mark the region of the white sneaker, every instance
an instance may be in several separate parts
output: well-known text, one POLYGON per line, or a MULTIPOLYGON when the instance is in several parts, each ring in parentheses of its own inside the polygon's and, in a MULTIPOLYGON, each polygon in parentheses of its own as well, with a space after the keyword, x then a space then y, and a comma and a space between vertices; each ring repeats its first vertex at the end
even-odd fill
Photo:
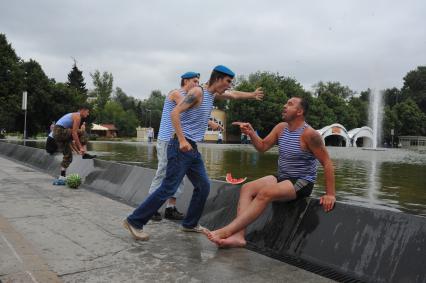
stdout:
POLYGON ((191 227, 186 227, 182 226, 181 229, 182 231, 186 232, 190 232, 203 233, 203 231, 207 230, 206 228, 198 224, 197 226, 190 228, 191 227))
POLYGON ((141 229, 134 228, 127 220, 128 219, 124 219, 122 224, 125 229, 127 229, 134 238, 136 240, 146 241, 149 240, 149 235, 146 233, 141 229))
POLYGON ((66 181, 66 177, 65 177, 61 175, 57 178, 57 180, 61 180, 66 181))

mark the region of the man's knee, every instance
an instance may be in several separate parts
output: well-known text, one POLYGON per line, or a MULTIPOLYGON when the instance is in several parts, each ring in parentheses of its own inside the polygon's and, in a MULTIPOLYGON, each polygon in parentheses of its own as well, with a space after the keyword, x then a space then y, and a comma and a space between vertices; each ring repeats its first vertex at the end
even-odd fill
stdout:
POLYGON ((260 201, 267 202, 271 202, 273 200, 273 196, 271 192, 271 191, 265 188, 266 189, 261 189, 256 196, 256 199, 260 201))

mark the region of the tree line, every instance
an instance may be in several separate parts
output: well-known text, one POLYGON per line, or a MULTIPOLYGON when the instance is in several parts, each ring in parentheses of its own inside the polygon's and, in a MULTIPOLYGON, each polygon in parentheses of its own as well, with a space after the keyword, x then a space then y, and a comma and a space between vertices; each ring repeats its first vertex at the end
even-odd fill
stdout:
MULTIPOLYGON (((29 136, 47 132, 51 122, 56 120, 66 113, 75 111, 79 104, 87 102, 93 106, 88 122, 116 124, 119 136, 135 136, 135 128, 140 125, 144 127, 151 126, 158 132, 165 96, 158 90, 153 90, 148 99, 140 100, 128 95, 118 86, 114 88, 112 73, 96 71, 90 74, 95 89, 87 90, 82 72, 75 61, 68 75, 68 81, 63 83, 47 77, 42 68, 35 60, 24 61, 17 55, 4 34, 0 34, 0 128, 4 128, 9 132, 22 132, 24 115, 21 109, 22 91, 28 91, 28 110, 27 131, 29 136)), ((313 86, 313 91, 308 91, 294 78, 284 76, 278 73, 259 72, 236 78, 235 90, 252 91, 261 86, 266 94, 263 102, 249 101, 219 101, 214 106, 227 111, 228 133, 239 135, 238 128, 230 126, 231 121, 250 121, 261 136, 265 136, 281 119, 282 107, 286 100, 293 96, 301 96, 307 99, 311 106, 306 121, 317 130, 332 123, 341 123, 347 130, 368 125, 368 101, 373 92, 369 89, 357 93, 338 82, 319 82, 313 86)), ((404 83, 401 89, 391 88, 383 90, 384 108, 383 138, 390 141, 392 128, 396 136, 403 135, 426 135, 426 66, 420 66, 413 70, 409 71, 403 79, 404 83)))

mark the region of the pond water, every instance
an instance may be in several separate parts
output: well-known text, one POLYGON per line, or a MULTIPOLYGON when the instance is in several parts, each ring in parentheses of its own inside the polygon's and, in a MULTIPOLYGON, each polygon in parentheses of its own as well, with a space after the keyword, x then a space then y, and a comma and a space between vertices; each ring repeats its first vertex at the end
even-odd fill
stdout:
MULTIPOLYGON (((371 207, 377 207, 419 215, 426 216, 426 154, 414 151, 399 149, 386 149, 386 151, 370 151, 359 148, 349 148, 327 147, 335 167, 336 187, 336 196, 339 201, 371 207)), ((226 173, 231 172, 234 177, 246 177, 250 180, 276 173, 278 150, 274 147, 267 153, 258 153, 251 145, 207 144, 200 144, 199 149, 204 159, 210 179, 225 180, 226 173)), ((155 169, 157 165, 155 143, 131 142, 95 142, 89 144, 89 150, 98 155, 100 159, 116 161, 155 169)), ((318 176, 313 195, 318 197, 324 193, 324 180, 322 167, 319 166, 318 176)), ((44 141, 25 142, 27 146, 44 147, 44 141)))

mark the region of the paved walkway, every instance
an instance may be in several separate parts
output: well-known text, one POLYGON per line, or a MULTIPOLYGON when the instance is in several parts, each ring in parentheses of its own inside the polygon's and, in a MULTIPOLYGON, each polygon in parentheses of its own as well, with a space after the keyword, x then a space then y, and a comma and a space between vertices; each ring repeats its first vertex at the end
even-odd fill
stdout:
POLYGON ((135 242, 121 226, 121 220, 132 211, 132 207, 81 188, 76 190, 51 185, 52 177, 22 165, 0 157, 0 281, 5 282, 150 282, 158 281, 179 282, 331 282, 330 280, 245 249, 236 249, 228 250, 218 249, 200 234, 180 232, 178 224, 168 221, 146 225, 146 231, 151 234, 151 240, 147 242, 135 242))

